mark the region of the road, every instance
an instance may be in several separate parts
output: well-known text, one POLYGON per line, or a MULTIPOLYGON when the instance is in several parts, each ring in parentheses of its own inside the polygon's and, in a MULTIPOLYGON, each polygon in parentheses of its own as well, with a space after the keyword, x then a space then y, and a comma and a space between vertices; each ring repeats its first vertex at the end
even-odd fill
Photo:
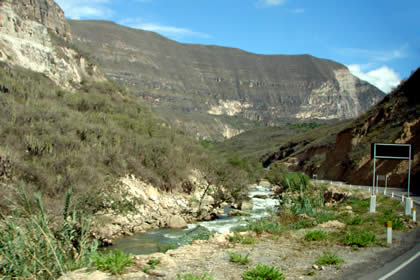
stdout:
POLYGON ((416 246, 404 254, 398 257, 392 261, 387 263, 381 268, 359 279, 361 280, 368 280, 372 279, 385 280, 415 280, 420 278, 420 243, 416 246))
MULTIPOLYGON (((319 180, 312 180, 314 181, 329 184, 341 185, 347 187, 361 189, 365 189, 363 190, 369 191, 369 188, 372 192, 372 186, 351 185, 347 184, 344 182, 339 181, 319 180)), ((394 196, 397 198, 402 198, 400 197, 404 194, 405 197, 407 197, 407 189, 399 188, 387 188, 387 190, 386 195, 391 196, 392 192, 394 192, 394 196)), ((416 194, 410 193, 410 197, 413 198, 414 203, 420 206, 420 195, 416 194)), ((378 191, 380 194, 384 194, 384 187, 378 187, 378 191)))

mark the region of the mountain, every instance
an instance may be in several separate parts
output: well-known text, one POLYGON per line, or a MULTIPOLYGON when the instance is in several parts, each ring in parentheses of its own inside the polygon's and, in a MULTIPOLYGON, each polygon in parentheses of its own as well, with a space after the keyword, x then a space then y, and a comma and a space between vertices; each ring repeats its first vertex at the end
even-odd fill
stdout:
POLYGON ((98 69, 96 65, 89 60, 86 56, 71 44, 72 37, 70 28, 60 7, 53 0, 2 0, 0 3, 0 61, 44 74, 61 87, 69 89, 79 85, 84 79, 100 81, 104 81, 105 77, 98 69))
POLYGON ((287 121, 347 119, 357 117, 383 98, 384 94, 376 88, 352 75, 344 65, 325 59, 321 59, 308 55, 259 55, 236 49, 214 46, 183 44, 167 39, 155 33, 130 28, 104 21, 69 21, 74 38, 74 43, 81 49, 92 55, 102 68, 106 76, 129 87, 169 120, 185 127, 197 137, 207 139, 225 139, 259 125, 276 125, 287 121))
MULTIPOLYGON (((280 161, 294 169, 305 171, 308 175, 317 174, 318 178, 345 181, 352 184, 372 185, 373 162, 370 155, 371 143, 396 143, 413 145, 414 159, 411 163, 411 186, 413 191, 419 192, 420 176, 420 150, 417 146, 420 141, 420 99, 418 95, 420 88, 420 67, 404 82, 390 94, 385 97, 381 102, 343 128, 326 137, 322 137, 323 134, 315 131, 311 134, 317 133, 320 137, 307 142, 308 135, 302 135, 281 145, 275 152, 267 153, 263 159, 266 166, 275 161, 280 161)), ((389 175, 388 186, 407 188, 408 174, 408 161, 390 160, 377 160, 376 169, 376 175, 389 175)))

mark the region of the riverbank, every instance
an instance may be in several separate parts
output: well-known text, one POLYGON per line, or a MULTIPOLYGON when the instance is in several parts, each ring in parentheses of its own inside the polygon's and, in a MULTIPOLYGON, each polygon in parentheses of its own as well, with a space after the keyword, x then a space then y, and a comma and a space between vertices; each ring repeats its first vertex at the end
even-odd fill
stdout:
POLYGON ((197 276, 210 275, 214 280, 241 279, 242 274, 260 264, 278 268, 284 275, 286 279, 339 279, 345 276, 346 271, 351 271, 352 267, 359 266, 364 263, 380 261, 383 256, 399 250, 408 246, 404 238, 408 231, 417 229, 418 223, 400 215, 402 208, 398 201, 378 196, 378 206, 376 214, 368 214, 367 195, 360 191, 345 190, 338 186, 330 186, 326 193, 330 193, 334 197, 346 197, 342 200, 326 202, 327 207, 323 214, 315 217, 311 217, 306 215, 274 214, 259 225, 255 223, 249 227, 250 231, 239 233, 228 233, 216 234, 207 241, 195 240, 190 244, 168 252, 134 257, 134 265, 127 268, 126 274, 119 276, 114 276, 92 269, 75 271, 66 275, 62 280, 89 279, 94 275, 99 279, 176 279, 192 273, 197 276), (385 242, 385 226, 381 226, 382 220, 389 218, 400 223, 393 245, 388 249, 385 242), (232 261, 232 253, 248 259, 248 263, 244 265, 239 264, 232 261), (321 264, 320 257, 328 255, 336 260, 337 264, 321 264), (152 269, 147 269, 151 260, 159 260, 159 264, 152 269))

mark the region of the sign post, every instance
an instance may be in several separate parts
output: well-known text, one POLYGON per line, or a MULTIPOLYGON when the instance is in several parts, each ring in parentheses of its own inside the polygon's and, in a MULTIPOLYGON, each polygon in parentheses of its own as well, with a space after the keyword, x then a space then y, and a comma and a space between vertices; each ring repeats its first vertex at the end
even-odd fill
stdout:
POLYGON ((404 160, 408 160, 408 176, 407 193, 407 197, 411 196, 410 195, 410 180, 411 166, 411 162, 414 158, 413 157, 414 153, 411 144, 385 144, 371 143, 371 157, 373 160, 373 189, 375 185, 376 159, 383 159, 404 160))

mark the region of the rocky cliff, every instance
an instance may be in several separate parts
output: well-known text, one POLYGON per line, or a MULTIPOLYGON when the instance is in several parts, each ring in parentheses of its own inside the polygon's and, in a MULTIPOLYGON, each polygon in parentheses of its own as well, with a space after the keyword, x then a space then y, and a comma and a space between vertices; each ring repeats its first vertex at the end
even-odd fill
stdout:
POLYGON ((78 85, 83 79, 100 80, 105 79, 97 67, 71 45, 71 32, 68 24, 60 7, 53 0, 2 0, 0 3, 0 61, 15 65, 38 72, 43 73, 51 79, 58 85, 65 88, 71 88, 78 85))
MULTIPOLYGON (((344 65, 329 60, 321 59, 308 55, 259 55, 232 48, 213 46, 182 44, 167 39, 155 33, 129 28, 105 21, 70 21, 75 43, 82 49, 93 54, 107 76, 130 87, 146 100, 169 118, 183 124, 189 123, 188 128, 196 131, 200 137, 207 138, 215 135, 208 134, 210 129, 218 129, 219 139, 224 128, 215 124, 216 120, 223 122, 238 133, 245 128, 239 122, 243 120, 273 125, 285 120, 305 120, 320 119, 324 120, 353 118, 358 116, 383 98, 384 94, 376 88, 354 77, 344 65)), ((228 133, 231 137, 237 133, 228 133)))
MULTIPOLYGON (((334 133, 336 141, 331 141, 321 138, 311 141, 297 141, 281 146, 277 152, 266 157, 266 165, 275 160, 281 160, 293 169, 305 171, 308 175, 317 174, 318 178, 344 181, 354 184, 372 185, 372 178, 373 162, 370 156, 370 143, 401 143, 413 145, 414 159, 411 164, 411 191, 420 192, 420 151, 416 144, 420 143, 420 101, 418 94, 420 87, 420 68, 411 77, 370 110, 352 122, 339 132, 334 133)), ((408 175, 408 161, 390 160, 377 160, 376 175, 389 175, 388 186, 407 188, 408 175)))

